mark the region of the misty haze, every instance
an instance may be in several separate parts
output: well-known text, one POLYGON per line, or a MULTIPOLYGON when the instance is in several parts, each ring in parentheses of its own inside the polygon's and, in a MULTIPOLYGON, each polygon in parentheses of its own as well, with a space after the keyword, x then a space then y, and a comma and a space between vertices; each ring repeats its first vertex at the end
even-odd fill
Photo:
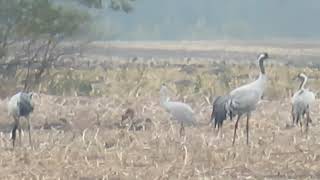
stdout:
POLYGON ((105 0, 0 0, 0 179, 111 179, 116 180, 147 179, 320 179, 320 115, 319 111, 320 73, 320 25, 317 20, 320 14, 320 1, 315 0, 105 0))
POLYGON ((296 0, 270 0, 266 1, 248 0, 228 0, 224 1, 216 0, 200 0, 196 1, 192 0, 140 0, 135 3, 136 7, 130 14, 121 14, 106 10, 99 11, 97 18, 97 23, 104 24, 113 35, 109 38, 113 40, 121 39, 122 40, 199 40, 244 39, 254 40, 257 39, 319 39, 319 34, 320 26, 316 18, 320 16, 320 2, 316 0, 311 0, 307 2, 296 0))

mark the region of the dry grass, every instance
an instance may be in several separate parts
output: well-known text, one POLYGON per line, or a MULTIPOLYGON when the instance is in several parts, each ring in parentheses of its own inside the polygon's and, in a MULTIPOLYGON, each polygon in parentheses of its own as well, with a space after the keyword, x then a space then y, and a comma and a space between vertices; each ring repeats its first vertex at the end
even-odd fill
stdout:
MULTIPOLYGON (((2 131, 0 135, 0 179, 135 179, 289 179, 320 179, 320 167, 319 112, 320 104, 318 100, 312 110, 313 121, 308 136, 297 127, 291 127, 289 96, 297 85, 290 79, 301 70, 314 77, 320 77, 319 72, 315 69, 307 69, 289 68, 284 66, 268 65, 267 69, 269 73, 269 86, 265 99, 259 106, 257 111, 253 114, 250 126, 250 147, 245 144, 245 135, 244 120, 241 121, 236 145, 232 147, 232 137, 234 122, 227 121, 223 128, 224 139, 217 139, 214 131, 208 123, 211 111, 211 106, 210 102, 213 96, 225 93, 231 89, 254 78, 257 73, 256 66, 248 67, 244 65, 227 64, 221 74, 212 69, 221 64, 201 63, 202 67, 197 67, 195 72, 189 74, 181 70, 181 67, 158 67, 148 66, 144 69, 134 67, 89 71, 83 70, 68 72, 72 79, 88 81, 99 79, 99 87, 95 87, 90 94, 97 96, 91 97, 69 96, 70 92, 65 92, 66 96, 57 96, 40 93, 35 97, 36 110, 32 115, 34 150, 30 149, 26 135, 23 136, 23 145, 12 151, 9 131, 11 122, 6 115, 6 100, 0 101, 0 120, 2 131), (186 137, 180 138, 178 132, 179 126, 169 120, 168 114, 160 107, 158 91, 161 82, 167 82, 177 95, 172 98, 185 101, 191 105, 196 113, 198 127, 186 127, 186 137), (131 108, 136 112, 132 122, 137 127, 135 132, 127 126, 120 126, 121 117, 127 108, 131 108), (191 85, 179 85, 178 80, 191 80, 191 85), (145 120, 150 118, 151 122, 145 120)), ((315 78, 308 84, 314 89, 319 88, 319 80, 315 78)), ((39 89, 43 92, 48 92, 48 87, 44 82, 39 89)), ((191 61, 190 65, 198 65, 196 61, 191 61)))
MULTIPOLYGON (((229 121, 224 124, 224 139, 218 140, 213 130, 207 123, 211 108, 206 104, 196 108, 199 126, 187 128, 186 138, 180 138, 178 134, 178 126, 168 120, 168 116, 158 105, 155 98, 140 98, 132 105, 136 110, 137 114, 135 119, 149 117, 153 123, 144 131, 129 131, 125 128, 119 127, 120 117, 126 108, 126 104, 117 104, 122 99, 112 98, 100 98, 96 99, 64 97, 65 102, 61 105, 51 104, 41 104, 59 98, 45 95, 41 95, 40 99, 35 99, 38 106, 32 118, 35 127, 33 134, 35 149, 31 150, 28 145, 27 136, 23 137, 23 145, 12 152, 9 133, 1 134, 0 179, 20 179, 24 178, 43 179, 73 179, 77 178, 90 179, 199 179, 225 178, 232 179, 239 178, 243 179, 278 178, 319 178, 319 163, 320 159, 318 122, 319 116, 317 112, 319 102, 313 111, 313 123, 308 136, 300 133, 300 128, 290 128, 289 112, 290 108, 288 101, 271 101, 263 102, 251 120, 250 146, 246 146, 244 132, 244 127, 240 127, 239 135, 235 147, 231 146, 231 141, 234 123, 229 121), (49 130, 40 128, 45 117, 50 123, 64 118, 72 125, 73 129, 57 130, 53 129, 49 130), (96 111, 98 113, 100 123, 97 123, 96 111), (80 99, 84 104, 78 103, 80 99), (98 107, 99 102, 103 105, 98 107)), ((0 117, 5 118, 4 113, 0 117)))

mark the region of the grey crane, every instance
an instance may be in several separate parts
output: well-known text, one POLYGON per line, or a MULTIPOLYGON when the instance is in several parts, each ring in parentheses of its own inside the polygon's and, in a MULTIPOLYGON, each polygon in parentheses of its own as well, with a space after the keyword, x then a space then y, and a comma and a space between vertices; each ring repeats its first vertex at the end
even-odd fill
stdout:
POLYGON ((31 133, 30 126, 30 121, 29 114, 33 112, 34 106, 33 102, 32 101, 32 97, 33 93, 32 92, 28 93, 24 92, 20 92, 11 97, 8 103, 8 112, 9 116, 12 116, 14 120, 12 132, 12 139, 13 149, 15 146, 16 132, 17 128, 19 132, 19 140, 21 145, 21 132, 20 117, 24 117, 26 118, 28 122, 29 140, 30 146, 32 147, 31 133))
POLYGON ((194 113, 191 107, 187 104, 180 102, 174 101, 170 101, 170 99, 168 96, 169 91, 165 85, 163 83, 160 89, 160 100, 161 106, 165 108, 171 115, 173 119, 178 121, 180 124, 180 136, 182 136, 185 130, 184 131, 184 126, 187 125, 191 125, 195 124, 194 120, 194 113))
POLYGON ((315 94, 311 91, 310 90, 305 88, 305 85, 308 79, 306 75, 302 73, 298 74, 297 78, 301 80, 301 82, 298 91, 293 95, 292 100, 292 112, 293 126, 296 122, 297 125, 300 120, 301 131, 302 130, 302 126, 301 117, 304 117, 306 114, 306 133, 308 130, 309 122, 311 122, 310 113, 310 107, 315 100, 315 94))
POLYGON ((258 103, 261 99, 263 95, 267 81, 267 78, 264 66, 264 60, 268 58, 268 54, 266 53, 262 53, 258 56, 258 60, 260 69, 260 73, 259 77, 255 81, 237 88, 232 91, 229 93, 230 97, 227 103, 226 104, 226 108, 228 113, 233 115, 237 115, 237 118, 234 129, 233 144, 233 146, 235 142, 236 132, 238 127, 238 123, 242 115, 246 114, 247 116, 246 128, 247 142, 247 146, 249 143, 249 121, 251 113, 251 112, 255 110, 258 103))
MULTIPOLYGON (((215 129, 218 128, 218 136, 221 135, 222 128, 223 122, 223 121, 227 119, 227 113, 226 104, 228 101, 230 97, 231 96, 226 95, 224 96, 220 96, 216 97, 216 98, 213 103, 212 113, 210 119, 211 122, 214 123, 214 127, 215 129)), ((230 119, 232 118, 231 116, 230 119)))

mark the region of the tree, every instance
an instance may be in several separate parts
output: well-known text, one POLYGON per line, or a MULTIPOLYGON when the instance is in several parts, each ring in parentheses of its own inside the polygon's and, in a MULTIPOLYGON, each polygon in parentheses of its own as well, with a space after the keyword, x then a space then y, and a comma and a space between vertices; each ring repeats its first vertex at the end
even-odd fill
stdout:
MULTIPOLYGON (((90 14, 83 8, 76 8, 79 6, 65 6, 66 1, 50 0, 0 0, 0 59, 5 70, 10 71, 12 71, 12 66, 20 66, 27 67, 28 71, 25 83, 25 88, 27 88, 27 84, 29 84, 29 79, 33 79, 33 83, 39 83, 43 74, 50 69, 56 60, 61 56, 67 53, 60 44, 66 38, 70 37, 86 22, 90 20, 90 14), (14 54, 8 54, 9 48, 15 48, 14 54), (34 69, 33 74, 30 73, 30 68, 34 69)), ((132 0, 112 0, 108 1, 96 0, 68 0, 71 2, 81 4, 89 8, 103 8, 107 4, 114 10, 121 10, 128 13, 132 10, 132 0)), ((7 74, 9 74, 5 71, 1 71, 7 74)))
POLYGON ((132 3, 136 0, 108 0, 107 2, 102 0, 72 0, 78 2, 81 4, 86 6, 90 8, 96 8, 100 9, 105 7, 106 3, 107 5, 107 6, 114 10, 119 10, 123 11, 127 13, 131 12, 133 10, 132 5, 132 3))

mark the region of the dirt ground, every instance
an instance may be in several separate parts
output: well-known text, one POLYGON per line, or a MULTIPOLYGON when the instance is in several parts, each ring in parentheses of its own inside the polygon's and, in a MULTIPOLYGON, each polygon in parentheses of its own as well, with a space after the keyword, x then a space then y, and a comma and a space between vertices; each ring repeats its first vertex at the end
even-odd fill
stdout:
MULTIPOLYGON (((27 131, 23 132, 22 145, 18 145, 13 151, 10 136, 12 119, 8 118, 6 106, 8 99, 3 99, 0 103, 0 179, 79 179, 83 180, 104 179, 193 179, 320 179, 320 125, 319 100, 313 105, 311 116, 313 121, 307 134, 298 127, 291 126, 291 107, 289 98, 269 100, 263 100, 253 114, 250 123, 250 145, 246 146, 245 129, 245 120, 241 119, 235 146, 232 146, 232 140, 234 121, 227 120, 223 127, 223 138, 219 138, 209 122, 212 107, 205 99, 188 93, 185 101, 194 109, 197 122, 196 126, 186 127, 186 137, 179 137, 179 125, 171 120, 167 112, 160 106, 159 96, 154 93, 143 93, 127 101, 121 94, 108 94, 104 97, 56 96, 39 93, 34 94, 35 110, 31 116, 32 126, 33 150, 29 145, 27 131), (128 108, 132 108, 135 113, 132 121, 126 120, 121 124, 121 117, 128 108)), ((25 128, 25 120, 21 120, 25 128)), ((177 96, 172 98, 182 100, 177 96)), ((153 90, 158 93, 158 88, 153 90)))

